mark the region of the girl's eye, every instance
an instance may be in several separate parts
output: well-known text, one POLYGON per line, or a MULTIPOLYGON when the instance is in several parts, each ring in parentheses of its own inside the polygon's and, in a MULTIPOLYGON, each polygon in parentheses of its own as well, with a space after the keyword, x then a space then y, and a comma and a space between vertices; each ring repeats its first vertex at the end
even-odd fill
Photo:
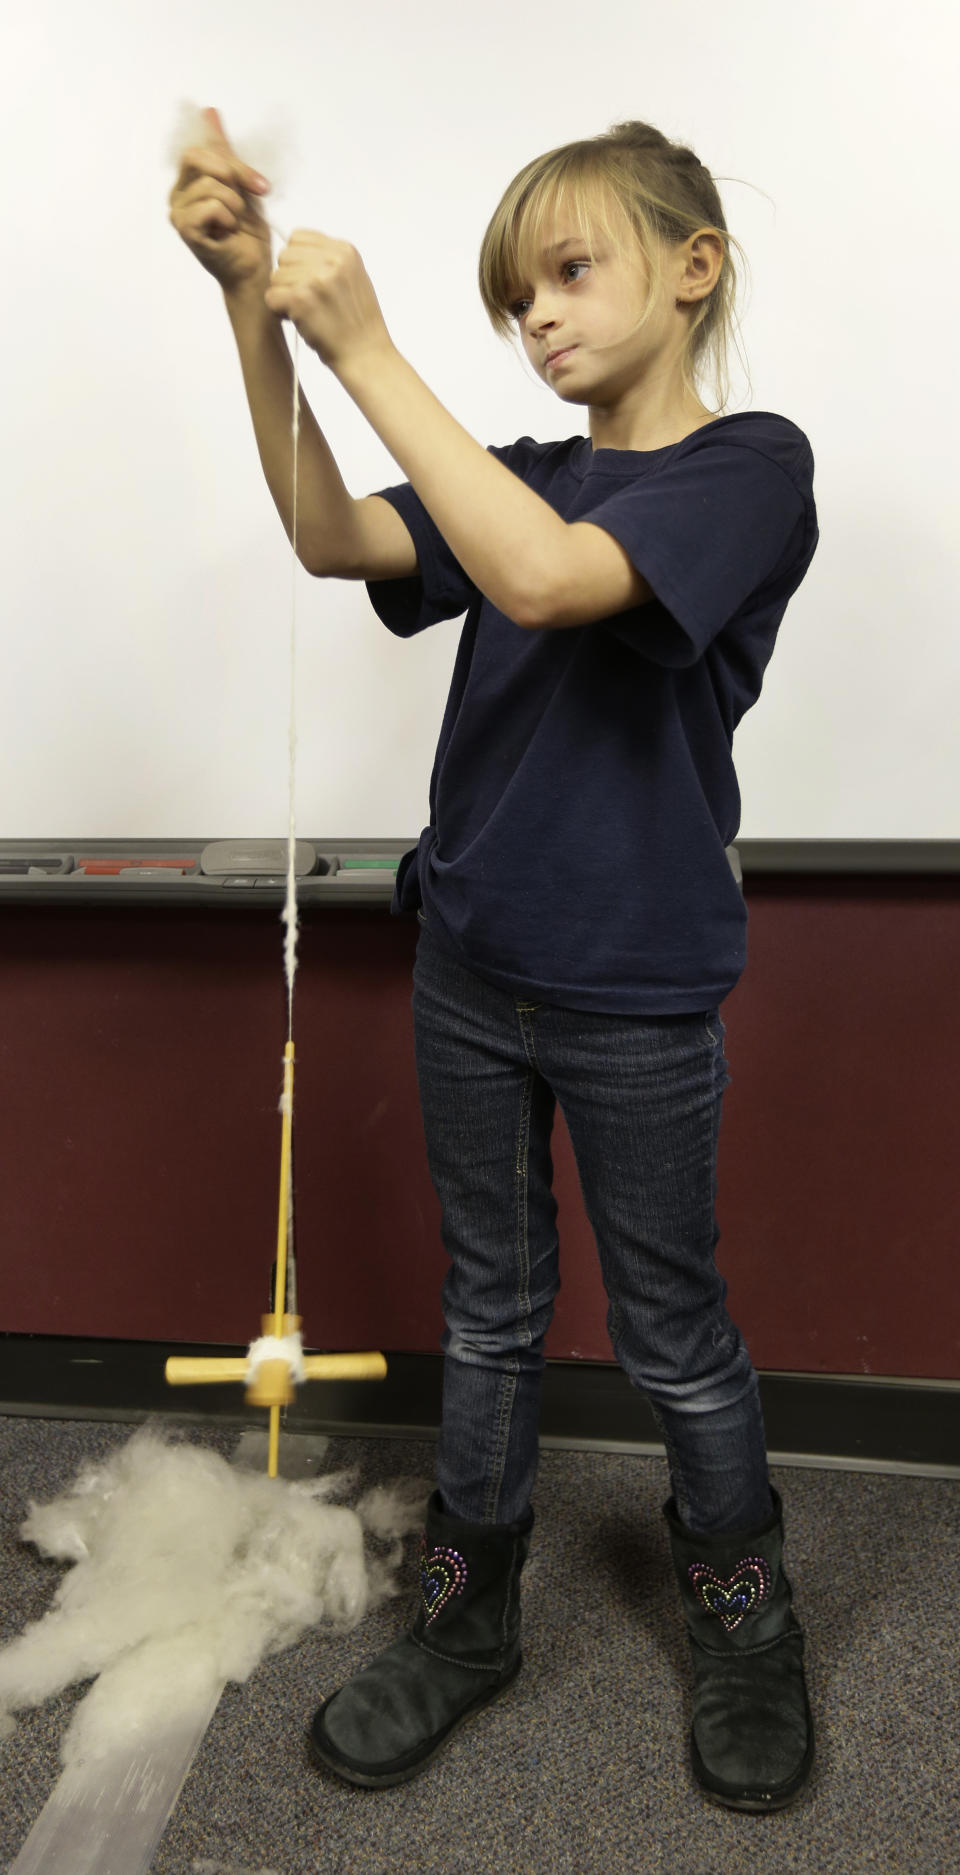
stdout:
MULTIPOLYGON (((512 316, 519 321, 524 315, 524 310, 531 303, 527 300, 519 300, 514 302, 510 309, 512 316)), ((561 269, 561 274, 565 276, 571 268, 579 270, 589 267, 589 262, 585 261, 578 262, 570 261, 564 263, 561 269)))

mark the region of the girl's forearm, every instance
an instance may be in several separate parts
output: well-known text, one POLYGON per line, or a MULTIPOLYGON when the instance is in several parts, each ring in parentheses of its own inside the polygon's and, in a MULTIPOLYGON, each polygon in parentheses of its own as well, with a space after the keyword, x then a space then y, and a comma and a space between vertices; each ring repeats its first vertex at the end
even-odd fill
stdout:
POLYGON ((555 511, 460 426, 394 346, 380 345, 355 355, 335 371, 338 378, 400 466, 467 574, 496 607, 521 626, 533 622, 542 606, 544 593, 552 589, 568 538, 567 525, 555 511))
MULTIPOLYGON (((264 306, 262 289, 224 295, 239 354, 244 383, 264 475, 289 540, 293 538, 293 442, 292 435, 293 363, 278 319, 264 306)), ((349 563, 348 541, 354 524, 354 500, 343 481, 335 459, 301 391, 298 456, 297 551, 301 563, 313 573, 334 573, 338 566, 349 563)))

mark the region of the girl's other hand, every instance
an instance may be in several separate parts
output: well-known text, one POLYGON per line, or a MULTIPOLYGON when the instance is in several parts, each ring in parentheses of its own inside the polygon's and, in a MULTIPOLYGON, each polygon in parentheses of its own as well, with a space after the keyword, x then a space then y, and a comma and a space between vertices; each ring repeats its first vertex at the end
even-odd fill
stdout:
POLYGON ((271 234, 257 198, 268 192, 270 185, 258 172, 242 162, 230 146, 217 110, 210 108, 201 113, 209 126, 209 136, 202 144, 183 151, 177 178, 169 198, 170 222, 204 268, 216 278, 226 293, 258 282, 266 289, 272 269, 271 234))
POLYGON ((291 320, 301 335, 335 374, 357 356, 392 345, 379 303, 361 257, 353 245, 316 231, 297 229, 279 255, 265 298, 267 307, 277 316, 291 320))

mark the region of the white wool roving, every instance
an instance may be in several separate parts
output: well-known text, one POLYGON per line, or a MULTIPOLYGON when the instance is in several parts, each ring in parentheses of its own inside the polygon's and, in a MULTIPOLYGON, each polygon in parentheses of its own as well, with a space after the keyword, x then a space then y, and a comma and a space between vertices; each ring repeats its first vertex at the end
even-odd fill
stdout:
POLYGON ((281 1360, 288 1363, 293 1381, 301 1384, 305 1378, 304 1359, 301 1334, 297 1332, 286 1336, 280 1337, 270 1335, 261 1337, 252 1343, 247 1351, 246 1385, 250 1386, 258 1377, 262 1366, 267 1362, 281 1360))
MULTIPOLYGON (((225 125, 231 146, 246 164, 254 168, 271 183, 273 196, 280 193, 297 151, 288 127, 276 121, 257 130, 234 137, 229 124, 225 125)), ((182 100, 178 106, 167 149, 168 160, 177 167, 185 150, 194 146, 206 147, 211 133, 210 127, 202 113, 201 106, 182 100)))
POLYGON ((64 1765, 81 1768, 141 1740, 145 1746, 210 1702, 225 1680, 244 1682, 264 1657, 292 1645, 308 1628, 324 1623, 343 1631, 356 1625, 369 1608, 398 1591, 394 1575, 403 1555, 402 1536, 421 1525, 430 1481, 409 1479, 371 1491, 352 1509, 323 1502, 356 1484, 355 1471, 294 1483, 235 1468, 209 1450, 145 1427, 104 1462, 86 1464, 69 1490, 43 1507, 33 1503, 19 1534, 46 1555, 74 1563, 54 1594, 52 1610, 0 1650, 0 1738, 13 1732, 12 1712, 37 1705, 73 1683, 98 1676, 77 1710, 60 1746, 64 1765), (386 1559, 364 1557, 364 1530, 395 1545, 386 1559))

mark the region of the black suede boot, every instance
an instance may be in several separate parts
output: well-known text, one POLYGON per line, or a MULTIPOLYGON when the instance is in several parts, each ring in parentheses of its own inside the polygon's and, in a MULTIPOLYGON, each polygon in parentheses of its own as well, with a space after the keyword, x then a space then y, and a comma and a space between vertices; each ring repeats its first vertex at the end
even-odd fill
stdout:
POLYGON ((526 1559, 534 1517, 532 1509, 517 1523, 501 1525, 466 1522, 443 1513, 439 1491, 430 1497, 420 1549, 420 1604, 411 1632, 380 1655, 318 1709, 309 1734, 312 1751, 322 1763, 353 1784, 377 1788, 404 1782, 423 1771, 467 1716, 504 1690, 521 1669, 519 1575, 526 1559))
POLYGON ((689 1530, 680 1522, 674 1497, 664 1507, 689 1636, 694 1670, 692 1753, 694 1775, 709 1800, 736 1810, 764 1812, 782 1808, 796 1796, 809 1775, 814 1753, 813 1726, 803 1672, 804 1634, 792 1611, 792 1591, 782 1568, 783 1527, 781 1498, 771 1487, 774 1510, 768 1520, 751 1530, 703 1536, 689 1530))

